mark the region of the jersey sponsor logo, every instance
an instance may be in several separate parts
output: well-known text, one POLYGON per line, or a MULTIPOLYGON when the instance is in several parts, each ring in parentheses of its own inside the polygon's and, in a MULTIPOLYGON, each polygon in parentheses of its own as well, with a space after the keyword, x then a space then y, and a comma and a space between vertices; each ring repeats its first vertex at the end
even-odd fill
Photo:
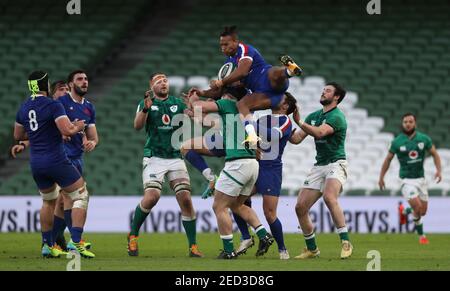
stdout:
POLYGON ((163 115, 162 116, 162 120, 163 124, 167 125, 170 124, 170 120, 171 122, 169 115, 165 114, 163 115))
POLYGON ((325 118, 322 122, 322 124, 325 124, 326 123, 326 119, 325 118))
POLYGON ((405 150, 406 152, 406 146, 401 146, 400 149, 400 151, 404 152, 405 150))
POLYGON ((409 154, 409 158, 412 159, 417 159, 418 157, 418 152, 416 151, 410 151, 409 154))
POLYGON ((423 150, 424 148, 424 144, 425 143, 422 142, 418 143, 418 146, 420 150, 423 150))
POLYGON ((312 126, 315 126, 316 122, 315 120, 312 120, 311 123, 312 126))
POLYGON ((174 105, 170 107, 171 112, 175 113, 178 109, 178 105, 174 105))
POLYGON ((152 111, 159 111, 159 107, 155 105, 152 105, 151 108, 152 111))

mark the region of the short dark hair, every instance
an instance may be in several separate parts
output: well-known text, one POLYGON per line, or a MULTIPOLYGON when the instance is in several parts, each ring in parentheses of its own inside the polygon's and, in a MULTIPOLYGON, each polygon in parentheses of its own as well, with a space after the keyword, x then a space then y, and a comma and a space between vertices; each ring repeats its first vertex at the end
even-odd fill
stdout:
POLYGON ((330 82, 326 84, 327 86, 329 85, 334 87, 335 89, 334 97, 335 96, 339 96, 338 103, 339 105, 344 98, 346 94, 346 91, 342 86, 335 82, 330 82))
POLYGON ((228 94, 232 96, 237 99, 237 101, 241 100, 241 99, 247 95, 248 95, 248 90, 243 86, 239 86, 228 86, 224 88, 224 90, 223 94, 228 94))
POLYGON ((162 72, 155 72, 151 74, 149 78, 150 81, 153 80, 154 77, 158 75, 165 75, 166 77, 166 74, 162 72))
POLYGON ((59 80, 54 82, 51 84, 51 93, 50 93, 51 95, 55 94, 56 90, 60 87, 62 86, 66 86, 67 85, 65 81, 63 80, 59 80))
POLYGON ((237 36, 237 26, 233 25, 234 26, 225 26, 223 31, 222 31, 220 35, 221 37, 228 36, 233 36, 231 37, 236 38, 237 36))
POLYGON ((76 70, 70 73, 67 79, 67 84, 71 82, 73 82, 74 76, 77 74, 84 74, 88 75, 87 74, 84 70, 80 69, 76 70))
POLYGON ((402 117, 402 121, 403 121, 405 117, 412 116, 416 122, 416 119, 417 121, 416 115, 410 112, 405 113, 402 117))
POLYGON ((285 102, 288 104, 288 108, 286 114, 289 115, 293 113, 296 110, 297 106, 297 101, 294 96, 290 93, 289 92, 285 92, 286 100, 285 102))

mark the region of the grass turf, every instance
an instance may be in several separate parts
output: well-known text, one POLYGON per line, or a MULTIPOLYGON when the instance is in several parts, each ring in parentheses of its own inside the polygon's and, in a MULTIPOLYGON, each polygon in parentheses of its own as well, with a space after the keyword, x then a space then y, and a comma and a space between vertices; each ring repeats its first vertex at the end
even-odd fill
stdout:
MULTIPOLYGON (((342 270, 357 270, 364 271, 370 259, 366 258, 368 250, 378 250, 381 255, 381 270, 450 270, 450 235, 429 235, 430 245, 419 245, 417 236, 409 234, 351 234, 351 238, 355 247, 353 255, 349 260, 339 260, 340 248, 338 236, 334 234, 321 234, 317 236, 317 242, 321 252, 320 258, 311 260, 301 261, 292 258, 298 254, 305 244, 300 235, 292 234, 285 235, 285 241, 291 255, 291 261, 279 261, 276 244, 273 245, 264 258, 255 258, 256 245, 237 260, 229 261, 215 259, 221 247, 221 242, 217 234, 199 234, 198 241, 201 251, 205 254, 205 258, 188 258, 187 239, 184 234, 144 234, 139 238, 140 257, 128 257, 126 249, 126 234, 102 234, 86 233, 85 238, 94 244, 92 251, 98 256, 92 260, 81 259, 81 270, 174 270, 192 271, 197 270, 255 271, 342 270)), ((0 235, 0 270, 47 270, 64 271, 69 260, 65 258, 55 259, 43 259, 40 255, 40 234, 4 233, 0 235)), ((235 245, 239 236, 235 235, 235 245)))

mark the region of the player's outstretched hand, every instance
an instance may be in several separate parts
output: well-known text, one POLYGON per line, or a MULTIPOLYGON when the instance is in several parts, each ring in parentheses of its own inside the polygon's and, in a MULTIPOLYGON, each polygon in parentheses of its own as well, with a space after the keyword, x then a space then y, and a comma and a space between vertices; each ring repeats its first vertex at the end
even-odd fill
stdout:
POLYGON ((436 183, 440 183, 442 180, 442 176, 440 171, 437 171, 435 174, 435 181, 436 183))
POLYGON ((11 149, 10 153, 13 158, 16 158, 16 154, 17 154, 24 151, 25 150, 25 146, 20 144, 18 145, 14 145, 11 149))
POLYGON ((380 179, 378 183, 380 190, 384 190, 385 188, 385 184, 384 179, 380 179))

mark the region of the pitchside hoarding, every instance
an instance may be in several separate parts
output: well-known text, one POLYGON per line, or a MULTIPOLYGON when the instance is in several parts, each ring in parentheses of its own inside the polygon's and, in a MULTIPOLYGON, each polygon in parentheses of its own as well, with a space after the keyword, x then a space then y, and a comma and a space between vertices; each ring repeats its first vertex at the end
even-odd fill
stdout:
MULTIPOLYGON (((385 233, 412 232, 414 228, 413 222, 401 227, 399 223, 397 209, 400 198, 390 197, 342 197, 340 201, 345 213, 348 227, 351 232, 364 233, 385 233)), ((136 196, 101 196, 97 197, 91 197, 90 201, 87 224, 85 228, 86 232, 128 232, 133 212, 141 198, 136 196)), ((23 196, 1 196, 0 201, 0 232, 32 232, 39 231, 39 209, 42 203, 39 197, 23 196)), ((162 197, 147 219, 142 230, 146 232, 179 232, 183 230, 178 204, 173 196, 162 197)), ((450 233, 450 197, 431 197, 429 203, 429 210, 423 220, 426 233, 450 233)), ((199 197, 194 197, 193 203, 197 213, 197 226, 199 232, 217 232, 217 224, 212 208, 213 199, 203 200, 199 197)), ((290 233, 300 233, 295 212, 296 197, 284 196, 279 199, 278 216, 282 222, 284 231, 290 233)), ((311 217, 317 228, 317 232, 335 232, 332 221, 323 201, 319 200, 311 211, 311 217)), ((268 227, 263 214, 261 197, 252 197, 252 206, 258 214, 262 222, 268 227)))

